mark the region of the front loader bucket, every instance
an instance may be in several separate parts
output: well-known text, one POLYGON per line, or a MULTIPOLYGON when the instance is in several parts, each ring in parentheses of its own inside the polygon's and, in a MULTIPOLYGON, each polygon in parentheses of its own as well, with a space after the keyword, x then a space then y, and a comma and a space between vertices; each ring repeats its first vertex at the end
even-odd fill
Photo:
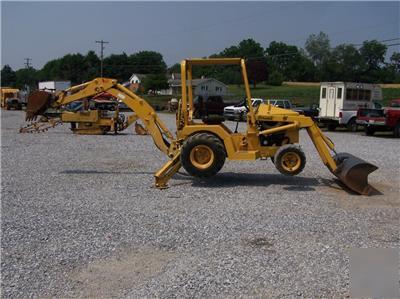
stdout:
POLYGON ((43 114, 47 109, 51 103, 54 99, 54 95, 48 92, 44 91, 33 91, 29 96, 27 101, 26 116, 26 120, 29 121, 35 120, 37 116, 43 114))
POLYGON ((347 187, 356 192, 363 195, 369 195, 374 189, 369 185, 368 180, 368 175, 374 171, 378 169, 378 167, 352 155, 348 153, 340 153, 336 155, 335 154, 334 159, 337 165, 337 169, 333 172, 347 187))

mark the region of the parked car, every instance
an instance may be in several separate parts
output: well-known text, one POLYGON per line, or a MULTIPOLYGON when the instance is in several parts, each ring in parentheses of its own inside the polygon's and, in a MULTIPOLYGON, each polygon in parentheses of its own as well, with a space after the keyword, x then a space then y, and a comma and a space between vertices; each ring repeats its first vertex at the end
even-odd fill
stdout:
POLYGON ((303 107, 299 107, 293 108, 293 110, 305 116, 311 117, 312 119, 316 119, 319 115, 319 109, 318 104, 314 103, 309 106, 303 107))
MULTIPOLYGON (((248 100, 244 99, 242 101, 237 104, 228 106, 225 107, 223 115, 225 119, 232 120, 245 120, 246 118, 246 114, 248 110, 246 106, 247 106, 247 101, 248 100)), ((262 102, 263 104, 264 100, 260 98, 252 98, 251 100, 253 108, 259 106, 262 102)))
POLYGON ((203 96, 199 95, 201 96, 196 96, 193 102, 194 106, 194 113, 193 111, 194 118, 201 118, 206 117, 210 115, 218 115, 223 116, 224 108, 229 105, 231 105, 231 103, 225 103, 222 97, 220 96, 203 96))
POLYGON ((284 99, 269 99, 268 101, 267 99, 267 103, 284 109, 292 109, 293 107, 293 106, 290 100, 284 99))
POLYGON ((396 99, 391 101, 389 107, 381 109, 374 109, 362 108, 358 109, 357 114, 357 124, 363 126, 366 135, 372 136, 376 131, 393 131, 393 133, 396 138, 400 138, 400 99, 396 99))

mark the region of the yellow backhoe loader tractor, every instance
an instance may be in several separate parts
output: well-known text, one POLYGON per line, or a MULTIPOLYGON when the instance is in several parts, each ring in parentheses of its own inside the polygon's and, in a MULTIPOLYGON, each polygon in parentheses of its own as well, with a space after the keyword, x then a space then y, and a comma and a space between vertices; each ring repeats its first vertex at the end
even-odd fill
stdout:
MULTIPOLYGON (((43 132, 59 124, 66 123, 70 123, 71 127, 71 131, 75 134, 88 135, 102 135, 110 132, 116 134, 126 129, 134 122, 138 119, 135 114, 127 115, 119 111, 119 103, 116 101, 105 99, 90 99, 92 100, 77 101, 68 105, 62 109, 56 109, 52 108, 47 110, 39 122, 33 123, 20 129, 20 133, 26 133, 43 132), (84 109, 85 105, 87 101, 87 109, 84 109)), ((148 134, 140 124, 135 123, 135 130, 137 134, 142 135, 148 134)))
POLYGON ((96 135, 105 134, 109 132, 117 133, 125 129, 138 119, 135 115, 130 115, 127 117, 122 113, 119 112, 118 106, 118 102, 110 100, 100 99, 95 99, 89 102, 91 106, 89 110, 75 111, 65 111, 61 113, 61 121, 71 123, 71 129, 75 134, 92 135, 96 135))
POLYGON ((373 189, 368 183, 367 176, 378 167, 344 152, 336 155, 333 142, 325 136, 311 118, 300 115, 296 112, 279 108, 268 104, 262 104, 256 108, 251 105, 251 95, 246 71, 245 60, 238 58, 226 58, 224 59, 190 59, 181 61, 182 98, 177 113, 177 129, 175 137, 167 128, 151 106, 143 99, 112 79, 98 78, 92 81, 69 89, 60 93, 56 96, 39 90, 29 96, 27 110, 27 120, 32 120, 38 115, 42 114, 49 107, 57 107, 83 98, 92 96, 105 91, 122 101, 133 110, 149 132, 158 148, 167 155, 170 159, 160 170, 155 173, 156 187, 165 188, 169 179, 183 166, 186 171, 193 176, 203 178, 212 176, 219 172, 223 166, 226 158, 233 160, 252 160, 271 157, 277 169, 284 175, 297 175, 303 170, 306 161, 304 153, 298 145, 300 129, 306 129, 318 152, 322 161, 332 173, 351 189, 360 194, 369 194, 373 189), (193 96, 192 75, 193 67, 211 65, 239 65, 242 74, 248 107, 246 132, 242 133, 234 132, 224 125, 222 117, 210 115, 200 120, 193 120, 193 96))

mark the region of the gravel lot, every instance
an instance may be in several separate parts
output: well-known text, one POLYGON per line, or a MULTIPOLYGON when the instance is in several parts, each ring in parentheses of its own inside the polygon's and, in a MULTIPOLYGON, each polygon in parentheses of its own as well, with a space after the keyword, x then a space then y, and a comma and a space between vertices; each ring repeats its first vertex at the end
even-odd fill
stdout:
MULTIPOLYGON (((310 297, 343 297, 349 295, 349 249, 355 247, 396 247, 400 246, 399 231, 400 205, 399 140, 389 137, 371 137, 343 132, 326 133, 336 144, 338 151, 350 152, 379 166, 378 170, 370 176, 370 181, 381 193, 370 197, 354 195, 341 189, 331 174, 323 165, 306 133, 302 132, 302 145, 308 160, 305 170, 298 177, 286 177, 279 174, 270 161, 240 162, 227 161, 221 172, 210 183, 199 182, 186 175, 183 170, 171 180, 169 189, 161 191, 153 188, 153 174, 167 159, 155 147, 150 136, 135 136, 131 127, 122 135, 90 136, 76 136, 71 133, 67 124, 40 134, 18 134, 18 128, 24 124, 24 112, 6 111, 1 115, 2 185, 2 297, 7 298, 44 297, 183 297, 227 296, 310 297)), ((169 127, 174 129, 174 115, 162 114, 169 127)))

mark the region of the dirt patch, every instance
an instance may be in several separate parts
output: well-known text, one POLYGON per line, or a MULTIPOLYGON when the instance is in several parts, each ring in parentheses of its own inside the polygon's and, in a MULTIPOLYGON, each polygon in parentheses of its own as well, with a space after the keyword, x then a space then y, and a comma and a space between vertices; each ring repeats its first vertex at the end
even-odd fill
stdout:
POLYGON ((92 263, 87 266, 72 273, 72 280, 77 284, 76 291, 76 296, 88 298, 108 298, 122 295, 124 291, 137 287, 144 283, 152 277, 163 270, 164 267, 174 258, 175 254, 169 251, 164 251, 152 248, 144 249, 126 252, 115 257, 99 260, 92 263))
POLYGON ((327 183, 323 188, 323 190, 328 193, 333 194, 335 199, 342 207, 350 209, 354 208, 358 208, 379 207, 385 208, 389 207, 394 208, 400 208, 400 201, 399 192, 396 186, 399 183, 387 181, 387 183, 379 183, 373 182, 372 185, 375 190, 370 196, 359 195, 347 190, 337 182, 329 185, 327 183))

